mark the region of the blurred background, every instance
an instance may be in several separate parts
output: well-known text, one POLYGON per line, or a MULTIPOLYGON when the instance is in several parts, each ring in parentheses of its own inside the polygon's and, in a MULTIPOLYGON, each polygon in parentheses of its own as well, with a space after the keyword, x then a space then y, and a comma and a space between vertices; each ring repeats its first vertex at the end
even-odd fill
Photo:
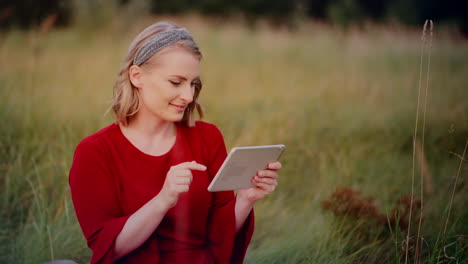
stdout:
POLYGON ((468 171, 466 150, 468 139, 468 1, 412 0, 250 0, 228 1, 218 0, 178 1, 2 0, 0 6, 0 263, 37 263, 57 259, 72 259, 80 263, 88 263, 91 253, 87 247, 74 213, 68 186, 68 175, 75 147, 81 139, 112 122, 112 116, 106 112, 110 105, 113 83, 130 42, 146 26, 161 20, 171 21, 190 30, 203 51, 201 102, 206 112, 206 121, 215 123, 224 134, 227 147, 269 144, 287 144, 279 186, 276 192, 256 205, 256 229, 245 263, 468 263, 468 171), (434 22, 433 30, 428 23, 423 33, 426 18, 434 22))

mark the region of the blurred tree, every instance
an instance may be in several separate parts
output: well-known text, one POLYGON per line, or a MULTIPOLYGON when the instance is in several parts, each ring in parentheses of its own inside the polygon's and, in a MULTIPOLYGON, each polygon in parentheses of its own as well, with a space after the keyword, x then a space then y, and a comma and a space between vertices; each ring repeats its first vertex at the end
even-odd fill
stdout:
POLYGON ((311 16, 312 17, 325 20, 327 17, 327 9, 330 4, 331 0, 308 0, 305 2, 305 6, 307 11, 307 15, 311 16))
POLYGON ((422 2, 421 16, 419 19, 419 24, 426 19, 431 19, 435 22, 440 22, 444 21, 452 23, 457 25, 461 32, 466 36, 468 36, 468 1, 464 0, 428 0, 422 2))
POLYGON ((0 28, 4 29, 13 26, 19 26, 25 28, 38 25, 51 15, 55 15, 55 25, 65 25, 73 22, 72 18, 83 16, 82 14, 91 12, 90 17, 96 20, 108 18, 106 10, 110 5, 118 8, 131 5, 137 2, 146 2, 153 13, 159 13, 180 14, 188 12, 196 12, 211 16, 224 17, 232 13, 245 15, 250 22, 254 22, 258 17, 267 17, 278 23, 290 23, 295 17, 305 13, 306 16, 326 21, 346 27, 353 23, 359 23, 365 20, 382 21, 393 20, 412 25, 420 25, 427 19, 432 19, 435 23, 445 22, 456 24, 463 33, 468 36, 468 0, 318 0, 240 0, 236 1, 218 0, 174 0, 170 1, 156 0, 85 0, 0 0, 0 28), (99 3, 94 6, 93 2, 99 3))
POLYGON ((26 28, 38 25, 48 17, 55 14, 55 25, 68 25, 71 21, 72 9, 71 0, 0 0, 0 28, 4 29, 13 26, 18 26, 22 28, 26 28))
POLYGON ((249 22, 253 24, 257 18, 262 17, 266 17, 268 18, 277 24, 285 24, 291 27, 291 22, 295 13, 298 3, 297 1, 279 0, 239 0, 234 7, 238 12, 245 14, 249 22))
POLYGON ((380 20, 385 16, 387 3, 389 1, 383 0, 359 0, 358 2, 361 7, 362 13, 367 15, 365 16, 369 18, 370 18, 374 20, 380 20))
POLYGON ((252 16, 269 16, 278 18, 281 17, 286 17, 292 15, 297 5, 297 1, 279 0, 240 0, 236 2, 236 8, 243 11, 252 16))
POLYGON ((211 15, 219 16, 223 16, 231 12, 232 12, 236 2, 227 1, 219 0, 199 0, 197 1, 192 1, 193 3, 198 2, 198 7, 200 12, 204 14, 211 15))
POLYGON ((360 20, 365 17, 370 18, 374 20, 380 20, 385 16, 387 4, 388 1, 384 0, 314 0, 309 0, 305 3, 308 15, 315 18, 322 19, 330 19, 331 13, 337 13, 335 15, 342 14, 338 16, 346 15, 360 20))
POLYGON ((171 14, 183 13, 189 11, 194 11, 210 15, 219 16, 223 16, 230 13, 243 13, 249 18, 253 19, 264 16, 275 18, 284 18, 293 15, 297 5, 297 1, 281 0, 240 0, 236 1, 216 0, 196 0, 194 1, 184 0, 164 1, 156 0, 152 0, 152 11, 156 13, 173 13, 171 14))
POLYGON ((357 23, 363 20, 363 18, 365 15, 359 2, 354 0, 336 0, 331 2, 327 9, 327 16, 332 23, 340 26, 346 30, 350 24, 357 23))
POLYGON ((395 19, 405 24, 416 25, 421 25, 427 19, 431 19, 436 23, 446 22, 458 25, 459 30, 466 36, 468 36, 468 1, 464 0, 397 0, 393 1, 387 1, 388 6, 387 17, 395 19))
POLYGON ((164 13, 175 14, 185 12, 189 10, 190 8, 190 1, 188 0, 181 0, 163 1, 153 0, 151 3, 151 11, 154 13, 164 13))
POLYGON ((401 22, 405 24, 421 24, 422 14, 421 10, 427 8, 427 5, 430 5, 430 0, 427 1, 423 0, 395 0, 387 3, 388 5, 388 9, 387 18, 396 20, 401 22))
POLYGON ((464 35, 468 36, 468 9, 468 1, 464 0, 368 0, 304 0, 308 16, 318 19, 330 21, 331 23, 338 24, 345 27, 353 23, 360 23, 361 21, 370 19, 376 21, 395 20, 404 24, 415 25, 421 25, 427 19, 431 19, 435 22, 441 23, 446 22, 457 25, 460 30, 464 35))

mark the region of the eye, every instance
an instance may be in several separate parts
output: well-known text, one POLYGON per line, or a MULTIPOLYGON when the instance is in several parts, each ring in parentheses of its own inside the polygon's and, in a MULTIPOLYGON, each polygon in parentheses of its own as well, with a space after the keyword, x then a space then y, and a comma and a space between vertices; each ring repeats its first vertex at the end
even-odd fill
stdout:
POLYGON ((177 86, 181 84, 181 83, 182 82, 178 81, 169 80, 169 81, 172 85, 177 86))

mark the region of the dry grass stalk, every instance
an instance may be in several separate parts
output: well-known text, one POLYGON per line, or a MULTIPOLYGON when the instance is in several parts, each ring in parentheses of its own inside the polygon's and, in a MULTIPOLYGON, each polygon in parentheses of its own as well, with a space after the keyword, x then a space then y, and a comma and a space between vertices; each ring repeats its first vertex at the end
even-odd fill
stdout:
MULTIPOLYGON (((415 129, 414 131, 413 142, 412 177, 411 184, 411 192, 410 207, 409 218, 408 222, 412 223, 412 215, 414 195, 415 168, 416 145, 416 141, 418 128, 419 117, 420 99, 421 91, 422 73, 423 57, 426 40, 426 32, 428 21, 427 19, 424 24, 422 34, 421 41, 420 64, 420 70, 418 86, 418 92, 416 112, 415 129)), ((406 239, 407 243, 406 242, 405 259, 405 264, 409 263, 408 262, 409 243, 408 242, 410 239, 410 234, 411 228, 409 226, 407 233, 406 239)))
POLYGON ((460 175, 461 169, 465 160, 465 156, 468 146, 468 141, 467 141, 462 155, 455 180, 454 186, 452 191, 451 200, 450 198, 449 208, 445 224, 443 233, 443 237, 445 237, 447 229, 452 207, 454 196, 458 182, 459 177, 460 175))
MULTIPOLYGON (((449 220, 450 218, 451 210, 453 203, 453 201, 458 181, 462 166, 465 160, 465 156, 468 146, 468 141, 467 141, 462 155, 461 156, 457 154, 456 156, 460 159, 460 163, 458 169, 455 179, 455 181, 452 192, 451 198, 449 204, 449 208, 446 219, 443 232, 442 235, 442 240, 445 241, 445 238, 449 220)), ((446 252, 447 245, 443 246, 443 250, 445 258, 450 259, 454 259, 454 258, 447 255, 446 252)), ((440 258, 441 253, 440 250, 437 258, 438 261, 440 258)))
POLYGON ((434 189, 433 184, 433 180, 432 175, 429 168, 427 160, 425 155, 425 151, 423 150, 423 146, 419 140, 417 140, 416 143, 416 157, 417 161, 420 166, 420 172, 423 178, 424 189, 425 193, 430 194, 428 195, 432 194, 434 189))
MULTIPOLYGON (((429 84, 430 70, 430 63, 432 43, 433 28, 433 24, 432 20, 429 20, 430 27, 429 28, 430 32, 427 50, 428 56, 426 75, 426 82, 424 96, 423 124, 422 127, 422 143, 420 147, 420 154, 419 154, 421 188, 420 193, 421 197, 420 200, 421 202, 420 213, 417 236, 416 249, 415 263, 421 262, 419 260, 421 253, 422 248, 419 246, 422 222, 422 218, 424 209, 424 187, 428 184, 432 185, 432 181, 426 181, 428 175, 430 179, 429 171, 426 160, 424 154, 425 129, 427 106, 427 101, 429 84)), ((417 138, 415 143, 418 143, 417 138)), ((415 153, 418 153, 417 149, 415 153)), ((424 39, 423 44, 424 46, 424 39)))

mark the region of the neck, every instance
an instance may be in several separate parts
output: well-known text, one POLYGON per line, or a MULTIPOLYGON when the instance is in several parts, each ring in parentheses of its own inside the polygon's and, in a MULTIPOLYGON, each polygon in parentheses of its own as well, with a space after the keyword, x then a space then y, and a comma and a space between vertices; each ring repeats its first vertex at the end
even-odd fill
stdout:
POLYGON ((174 144, 176 139, 177 129, 174 122, 162 120, 154 117, 155 116, 144 116, 144 113, 139 112, 131 120, 127 126, 120 126, 123 134, 135 147, 146 154, 158 156, 168 152, 174 144))
POLYGON ((147 116, 143 111, 139 111, 130 121, 124 130, 130 130, 134 133, 147 138, 161 137, 170 136, 174 135, 175 131, 176 131, 174 122, 162 120, 153 116, 147 116))

